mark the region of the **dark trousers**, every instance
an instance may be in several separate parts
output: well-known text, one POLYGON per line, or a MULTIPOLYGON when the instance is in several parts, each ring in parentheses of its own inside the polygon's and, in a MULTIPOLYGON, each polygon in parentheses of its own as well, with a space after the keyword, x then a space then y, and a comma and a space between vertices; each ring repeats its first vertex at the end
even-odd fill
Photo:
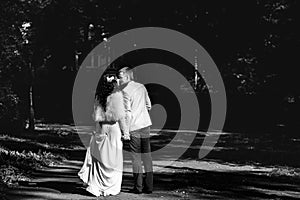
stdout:
POLYGON ((141 191, 143 189, 147 191, 152 191, 153 189, 153 170, 151 153, 150 140, 150 127, 145 128, 130 132, 131 137, 130 142, 129 144, 132 157, 133 174, 134 182, 134 189, 141 191), (142 161, 144 166, 145 176, 144 181, 143 178, 143 174, 142 161))

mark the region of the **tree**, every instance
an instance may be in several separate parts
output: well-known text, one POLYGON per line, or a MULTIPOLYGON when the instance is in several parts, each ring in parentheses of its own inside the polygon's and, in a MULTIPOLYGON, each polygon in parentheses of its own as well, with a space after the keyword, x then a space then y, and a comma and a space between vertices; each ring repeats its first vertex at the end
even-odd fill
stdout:
POLYGON ((16 91, 23 101, 28 103, 29 129, 34 130, 34 107, 33 94, 34 90, 33 86, 34 82, 34 72, 36 67, 40 65, 43 58, 41 55, 41 51, 43 51, 43 47, 39 43, 37 36, 37 29, 36 25, 42 10, 52 1, 44 0, 36 0, 28 1, 19 0, 15 1, 1 1, 1 15, 0 24, 1 28, 0 37, 1 58, 0 62, 1 82, 8 82, 15 86, 19 84, 26 88, 24 93, 24 88, 16 87, 16 91), (15 78, 22 78, 18 79, 15 78))

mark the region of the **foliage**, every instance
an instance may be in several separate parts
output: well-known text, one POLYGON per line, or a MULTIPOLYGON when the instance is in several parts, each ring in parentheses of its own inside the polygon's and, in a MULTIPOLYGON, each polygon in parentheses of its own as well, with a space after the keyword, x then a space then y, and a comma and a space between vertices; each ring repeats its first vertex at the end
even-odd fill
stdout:
POLYGON ((5 113, 0 116, 2 124, 9 127, 14 127, 9 122, 17 120, 25 120, 25 118, 20 118, 19 113, 16 109, 17 102, 21 101, 24 102, 23 107, 28 107, 25 106, 28 99, 29 85, 31 85, 33 81, 33 77, 30 73, 36 66, 40 66, 43 60, 44 52, 45 50, 39 41, 37 25, 40 13, 51 1, 47 0, 33 0, 29 1, 18 0, 14 1, 0 1, 0 12, 1 14, 0 21, 0 79, 1 87, 6 87, 6 85, 9 85, 9 89, 14 91, 2 92, 0 97, 3 102, 2 108, 5 113))
MULTIPOLYGON (((30 83, 29 64, 33 66, 36 74, 35 85, 35 97, 40 117, 57 119, 58 117, 67 118, 72 116, 70 102, 73 83, 78 67, 83 60, 93 47, 114 34, 133 28, 149 26, 158 26, 176 30, 188 35, 199 42, 209 53, 218 66, 225 84, 228 98, 235 98, 235 96, 254 96, 259 99, 268 95, 277 97, 279 102, 291 94, 298 101, 299 97, 296 87, 299 83, 295 66, 299 64, 297 57, 299 50, 298 30, 299 20, 298 16, 299 4, 298 0, 266 0, 226 1, 222 2, 214 0, 208 1, 175 2, 170 0, 162 1, 157 0, 146 2, 134 1, 86 0, 33 0, 29 1, 17 0, 15 1, 1 1, 0 9, 1 13, 0 22, 0 80, 4 82, 12 82, 13 88, 21 100, 26 100, 27 94, 23 88, 30 83), (63 114, 57 116, 58 112, 63 114)), ((197 81, 199 85, 195 87, 199 91, 214 91, 213 85, 207 86, 201 81, 197 81)), ((189 81, 194 85, 192 72, 189 81)), ((252 102, 241 102, 245 105, 252 102)))
POLYGON ((20 104, 20 100, 18 96, 14 93, 12 91, 9 87, 1 87, 0 90, 0 125, 1 131, 6 130, 17 130, 21 128, 22 128, 22 122, 19 104, 20 104))
POLYGON ((43 166, 48 166, 57 163, 63 159, 61 156, 52 154, 51 152, 39 151, 38 153, 30 152, 32 151, 26 152, 25 151, 21 152, 8 150, 0 146, 0 159, 1 163, 0 170, 0 178, 6 185, 15 184, 19 181, 25 181, 30 179, 30 171, 34 169, 39 168, 43 166))
POLYGON ((36 25, 38 16, 41 11, 49 2, 48 0, 34 0, 28 1, 19 0, 15 1, 1 1, 0 10, 1 14, 0 21, 1 30, 0 28, 0 49, 1 47, 0 62, 1 78, 8 81, 14 78, 16 73, 28 67, 28 62, 31 62, 34 51, 34 46, 37 42, 37 29, 36 25))
POLYGON ((19 181, 28 181, 29 179, 28 174, 26 174, 17 168, 10 165, 1 165, 0 168, 0 180, 3 184, 7 185, 11 185, 15 184, 19 181))
POLYGON ((271 171, 269 175, 270 176, 276 176, 274 177, 279 176, 296 177, 300 177, 300 170, 298 168, 286 167, 280 167, 282 168, 277 168, 271 171))

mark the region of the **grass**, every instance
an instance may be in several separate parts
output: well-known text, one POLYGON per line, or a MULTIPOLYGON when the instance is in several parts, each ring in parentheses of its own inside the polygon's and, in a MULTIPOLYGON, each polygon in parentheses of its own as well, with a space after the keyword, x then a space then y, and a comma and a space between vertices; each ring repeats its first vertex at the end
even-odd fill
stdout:
POLYGON ((66 151, 80 148, 81 144, 78 140, 77 135, 57 127, 37 127, 37 130, 33 132, 24 131, 20 133, 0 134, 0 185, 5 186, 16 185, 20 182, 30 180, 30 175, 33 170, 47 166, 51 166, 64 160, 67 156, 66 151))
POLYGON ((1 180, 4 184, 9 185, 17 184, 18 182, 30 179, 30 172, 35 169, 40 168, 44 166, 50 166, 56 164, 64 159, 64 157, 58 154, 54 154, 50 152, 44 151, 41 150, 37 153, 30 151, 26 152, 24 149, 22 152, 16 151, 12 151, 6 148, 0 147, 0 161, 1 159, 0 176, 1 180))

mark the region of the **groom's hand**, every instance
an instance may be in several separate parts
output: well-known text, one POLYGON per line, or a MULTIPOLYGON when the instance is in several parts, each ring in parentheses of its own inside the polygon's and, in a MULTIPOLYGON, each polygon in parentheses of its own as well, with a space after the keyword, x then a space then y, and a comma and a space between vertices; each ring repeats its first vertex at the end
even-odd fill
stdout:
POLYGON ((123 140, 126 141, 130 140, 130 135, 128 134, 123 134, 122 137, 123 140))

